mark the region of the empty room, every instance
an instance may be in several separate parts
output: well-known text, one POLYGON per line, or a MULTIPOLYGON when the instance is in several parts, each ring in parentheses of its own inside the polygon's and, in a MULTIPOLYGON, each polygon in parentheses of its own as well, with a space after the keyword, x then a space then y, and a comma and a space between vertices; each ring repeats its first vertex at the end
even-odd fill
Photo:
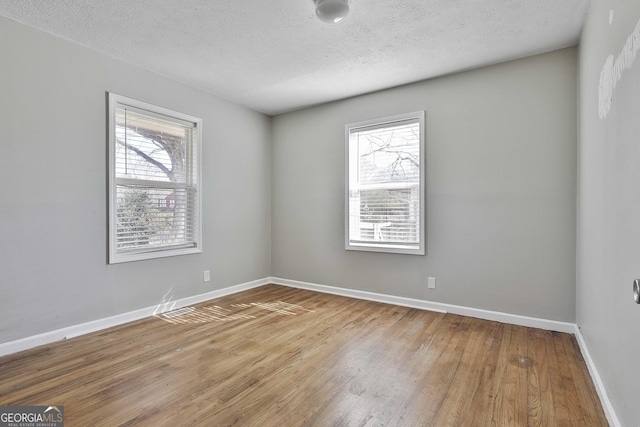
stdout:
POLYGON ((362 0, 220 0, 36 1, 6 0, 0 6, 0 425, 79 426, 640 426, 640 339, 640 166, 640 2, 624 0, 492 0, 367 2, 362 0))

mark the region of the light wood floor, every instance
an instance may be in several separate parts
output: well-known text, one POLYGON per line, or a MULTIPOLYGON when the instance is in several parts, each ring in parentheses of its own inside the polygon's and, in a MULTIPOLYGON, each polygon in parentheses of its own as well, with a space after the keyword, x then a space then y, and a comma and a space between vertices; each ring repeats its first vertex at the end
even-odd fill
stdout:
POLYGON ((64 405, 65 426, 317 426, 603 426, 608 425, 574 336, 570 335, 329 295, 270 285, 193 306, 195 311, 173 319, 151 318, 0 358, 0 405, 64 405))

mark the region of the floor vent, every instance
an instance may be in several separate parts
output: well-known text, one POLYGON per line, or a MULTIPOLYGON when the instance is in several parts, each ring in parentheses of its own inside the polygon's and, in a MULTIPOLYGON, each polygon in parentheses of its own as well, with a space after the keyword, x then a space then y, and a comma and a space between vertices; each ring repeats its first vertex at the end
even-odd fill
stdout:
POLYGON ((188 307, 184 308, 162 314, 163 317, 168 318, 172 318, 176 317, 193 312, 195 309, 191 307, 188 307))

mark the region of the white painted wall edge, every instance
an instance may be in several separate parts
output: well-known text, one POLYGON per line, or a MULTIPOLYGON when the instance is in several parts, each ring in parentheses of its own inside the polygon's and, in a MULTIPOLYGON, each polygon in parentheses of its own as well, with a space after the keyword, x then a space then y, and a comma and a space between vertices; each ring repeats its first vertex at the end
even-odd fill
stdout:
POLYGON ((94 332, 138 320, 157 314, 191 305, 258 287, 271 283, 269 278, 266 278, 227 287, 209 292, 173 301, 164 301, 155 306, 141 309, 106 318, 80 324, 40 334, 0 344, 0 356, 11 354, 46 344, 94 332))
POLYGON ((272 277, 270 283, 297 288, 338 295, 360 299, 414 308, 443 313, 449 313, 505 323, 567 333, 574 333, 576 328, 574 323, 563 322, 499 312, 435 302, 356 290, 272 277))
POLYGON ((609 424, 613 427, 622 427, 622 426, 614 410, 601 378, 590 354, 584 338, 581 333, 579 328, 576 324, 573 332, 576 338, 583 356, 599 397, 609 424))

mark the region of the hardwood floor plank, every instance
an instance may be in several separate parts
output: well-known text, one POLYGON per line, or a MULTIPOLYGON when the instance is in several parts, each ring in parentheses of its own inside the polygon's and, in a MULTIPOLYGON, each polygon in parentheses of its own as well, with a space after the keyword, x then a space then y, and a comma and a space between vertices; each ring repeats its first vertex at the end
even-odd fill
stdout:
POLYGON ((477 391, 479 385, 482 366, 482 360, 483 344, 486 339, 486 332, 483 328, 486 324, 480 325, 476 319, 467 318, 464 322, 464 326, 458 333, 463 334, 460 343, 462 345, 459 357, 456 357, 458 363, 444 402, 441 408, 436 421, 436 425, 464 425, 466 420, 475 418, 470 409, 471 398, 477 391))
POLYGON ((502 384, 496 383, 498 390, 496 398, 496 406, 491 424, 499 426, 522 426, 527 425, 527 363, 526 356, 527 352, 526 329, 511 325, 506 325, 499 361, 500 366, 498 370, 504 372, 501 376, 502 384))
POLYGON ((504 329, 504 325, 496 322, 485 323, 488 327, 484 335, 483 347, 478 354, 480 374, 478 385, 471 399, 470 409, 462 420, 462 425, 490 425, 493 417, 493 410, 490 409, 495 407, 498 390, 503 377, 503 371, 498 371, 499 362, 498 364, 501 347, 500 345, 503 335, 504 329))
POLYGON ((568 336, 563 338, 563 344, 566 350, 567 357, 567 361, 577 393, 577 404, 580 408, 585 421, 585 425, 601 425, 606 422, 606 418, 603 413, 601 403, 587 369, 584 368, 586 365, 580 352, 578 344, 574 336, 568 336))
POLYGON ((558 425, 553 398, 549 375, 549 366, 547 358, 547 350, 545 338, 550 332, 537 329, 529 329, 528 332, 528 399, 528 424, 531 426, 543 426, 558 425))
POLYGON ((446 399, 447 393, 457 370, 462 351, 464 336, 460 333, 450 333, 458 329, 463 318, 459 316, 449 316, 439 324, 439 328, 434 333, 434 338, 422 362, 417 364, 412 372, 417 379, 415 390, 416 398, 407 402, 402 419, 407 420, 407 425, 435 425, 437 419, 440 415, 446 399))
POLYGON ((584 421, 580 413, 572 413, 571 408, 571 401, 575 393, 575 387, 572 387, 571 381, 567 381, 562 375, 562 365, 566 364, 566 359, 562 359, 557 353, 555 343, 562 340, 563 335, 555 332, 548 332, 545 336, 545 343, 547 354, 549 378, 552 392, 553 404, 555 410, 557 423, 558 426, 580 426, 584 425, 584 421))
POLYGON ((607 423, 574 336, 459 316, 358 300, 273 285, 269 285, 192 306, 192 311, 171 319, 158 316, 0 358, 0 405, 63 405, 67 426, 199 425, 218 426, 505 426, 558 425, 603 426, 607 423))

